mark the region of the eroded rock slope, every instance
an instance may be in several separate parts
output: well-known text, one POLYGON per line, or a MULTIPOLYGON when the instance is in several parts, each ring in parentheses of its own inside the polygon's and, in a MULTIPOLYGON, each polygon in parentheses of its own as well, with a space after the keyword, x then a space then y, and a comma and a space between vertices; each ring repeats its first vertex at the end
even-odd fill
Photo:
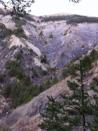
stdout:
MULTIPOLYGON (((66 83, 67 79, 62 81, 56 85, 53 84, 60 80, 64 78, 61 71, 66 64, 70 63, 70 61, 78 59, 81 55, 86 53, 93 48, 98 44, 98 18, 87 17, 83 16, 72 15, 68 15, 37 17, 28 15, 24 17, 17 17, 13 15, 8 11, 0 11, 0 67, 0 99, 1 97, 0 104, 0 116, 5 122, 5 117, 7 117, 6 122, 11 125, 11 129, 13 129, 14 131, 15 123, 20 121, 25 118, 30 119, 31 116, 35 121, 35 115, 39 115, 39 113, 44 107, 47 102, 47 95, 52 95, 55 97, 66 88, 66 83), (16 109, 13 112, 8 110, 12 107, 12 102, 11 98, 18 98, 21 96, 17 104, 17 99, 14 100, 14 105, 16 109), (18 94, 13 97, 12 91, 10 94, 8 89, 16 89, 16 88, 20 90, 18 94), (21 93, 21 91, 19 87, 24 88, 22 89, 32 96, 28 96, 25 92, 21 93), (20 107, 16 108, 16 107, 29 101, 30 100, 30 102, 20 107), (3 94, 1 90, 5 90, 8 85, 7 91, 3 94), (47 90, 51 85, 55 85, 53 87, 47 90), (44 84, 45 87, 43 89, 43 82, 44 84), (29 87, 27 91, 27 89, 25 86, 29 87), (32 85, 35 87, 32 89, 32 85), (30 94, 34 92, 34 95, 30 94), (34 86, 36 85, 39 87, 34 86), (42 91, 46 90, 45 92, 42 91), (29 89, 30 88, 30 92, 29 89)), ((16 93, 19 90, 15 90, 16 93)), ((29 131, 28 129, 25 131, 29 131)))

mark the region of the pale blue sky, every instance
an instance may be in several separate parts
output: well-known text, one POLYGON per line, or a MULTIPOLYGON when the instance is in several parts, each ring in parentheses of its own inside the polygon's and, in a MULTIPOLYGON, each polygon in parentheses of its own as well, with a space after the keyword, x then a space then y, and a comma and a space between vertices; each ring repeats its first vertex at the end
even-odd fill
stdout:
POLYGON ((98 16, 98 0, 81 0, 79 4, 75 4, 71 2, 68 1, 70 0, 35 0, 35 2, 32 6, 32 12, 30 12, 34 15, 38 15, 36 16, 43 15, 49 15, 58 13, 62 14, 61 13, 73 14, 71 13, 76 14, 91 16, 98 16))

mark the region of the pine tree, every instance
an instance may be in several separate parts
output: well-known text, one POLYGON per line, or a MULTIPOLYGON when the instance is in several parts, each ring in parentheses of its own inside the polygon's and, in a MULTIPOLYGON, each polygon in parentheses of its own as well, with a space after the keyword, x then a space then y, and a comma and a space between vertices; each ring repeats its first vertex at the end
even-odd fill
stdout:
POLYGON ((93 109, 94 113, 93 111, 94 114, 93 115, 94 119, 92 123, 92 127, 91 125, 92 129, 92 131, 98 131, 98 98, 96 101, 96 104, 93 109))
POLYGON ((59 102, 55 99, 52 97, 48 97, 49 100, 45 110, 42 114, 41 112, 41 114, 43 118, 43 121, 41 125, 40 126, 41 128, 46 130, 49 131, 69 131, 70 129, 70 127, 68 121, 69 117, 68 119, 68 115, 64 108, 63 104, 59 102))
POLYGON ((84 65, 84 59, 82 59, 81 61, 80 59, 79 70, 79 75, 76 80, 70 81, 68 81, 68 87, 70 88, 71 94, 67 96, 60 94, 62 100, 60 101, 57 100, 53 98, 48 97, 49 99, 48 105, 47 106, 43 114, 42 113, 43 121, 41 125, 42 128, 47 130, 48 131, 70 131, 76 126, 82 127, 82 130, 85 131, 89 127, 89 123, 87 122, 86 117, 89 113, 92 113, 92 108, 90 108, 90 100, 87 91, 86 86, 84 84, 84 80, 86 72, 87 74, 89 64, 88 63, 84 65))
POLYGON ((93 120, 91 124, 91 127, 92 131, 98 131, 98 78, 94 78, 94 83, 92 84, 95 84, 91 87, 95 93, 94 98, 93 112, 93 120))
POLYGON ((83 81, 84 72, 83 71, 83 65, 81 59, 80 62, 80 80, 81 86, 80 87, 81 95, 81 99, 80 104, 81 102, 80 107, 80 114, 82 117, 82 121, 83 131, 86 131, 86 109, 88 108, 85 108, 87 104, 85 101, 86 100, 88 96, 86 92, 85 94, 85 91, 83 81))

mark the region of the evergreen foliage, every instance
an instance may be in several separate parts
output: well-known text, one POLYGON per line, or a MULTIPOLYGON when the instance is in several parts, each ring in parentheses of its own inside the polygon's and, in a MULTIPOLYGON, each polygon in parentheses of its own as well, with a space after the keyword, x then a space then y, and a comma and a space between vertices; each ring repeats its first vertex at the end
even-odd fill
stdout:
POLYGON ((90 124, 87 120, 86 118, 88 115, 92 115, 92 107, 87 90, 86 86, 84 83, 84 79, 87 74, 88 70, 91 69, 91 60, 88 58, 90 57, 84 57, 84 59, 81 59, 80 62, 78 70, 80 72, 77 78, 78 79, 76 79, 72 81, 68 81, 68 85, 70 89, 71 92, 72 93, 66 96, 61 94, 61 101, 53 98, 52 97, 48 97, 49 101, 46 108, 45 109, 43 113, 41 113, 42 117, 43 117, 43 121, 40 128, 45 129, 48 131, 70 131, 76 126, 82 127, 82 130, 85 131, 86 131, 86 129, 90 128, 90 124), (87 61, 88 59, 89 61, 87 61), (61 128, 62 126, 62 130, 61 128))
POLYGON ((68 121, 68 115, 65 111, 63 104, 62 104, 54 99, 53 97, 48 97, 49 101, 47 106, 45 112, 41 114, 43 117, 43 123, 39 126, 42 126, 40 127, 48 131, 53 131, 51 130, 60 131, 68 131, 70 128, 68 121))
MULTIPOLYGON (((83 60, 82 58, 82 64, 81 62, 83 70, 85 73, 89 71, 92 67, 92 63, 97 61, 98 59, 98 53, 94 48, 90 53, 89 55, 84 56, 83 60)), ((79 69, 79 64, 76 64, 75 62, 75 64, 72 62, 69 64, 65 67, 64 67, 62 75, 64 76, 62 77, 65 77, 70 76, 70 75, 75 77, 76 75, 77 77, 77 72, 79 69)))
POLYGON ((30 80, 30 79, 25 73, 21 65, 21 63, 22 55, 19 53, 18 53, 14 60, 11 60, 7 62, 6 67, 6 68, 8 72, 8 76, 9 74, 10 78, 14 78, 14 80, 9 82, 5 88, 3 92, 4 96, 9 97, 11 98, 12 102, 12 106, 16 108, 18 106, 29 101, 35 96, 39 94, 40 90, 39 86, 34 85, 30 80))
MULTIPOLYGON (((4 6, 5 10, 9 5, 9 3, 11 7, 12 5, 13 11, 12 10, 13 14, 15 14, 17 16, 23 16, 28 12, 27 9, 28 8, 30 8, 32 4, 33 2, 34 4, 34 0, 10 0, 6 2, 7 1, 1 0, 0 1, 0 3, 4 6)), ((30 9, 29 10, 30 12, 30 9)))
POLYGON ((92 108, 93 108, 93 120, 91 124, 90 123, 91 131, 98 131, 98 78, 97 77, 93 79, 93 83, 92 84, 91 89, 95 91, 94 100, 94 104, 92 108))
MULTIPOLYGON (((55 77, 52 79, 49 78, 42 83, 41 85, 37 85, 37 84, 35 85, 31 80, 29 76, 27 76, 22 66, 22 54, 19 52, 15 57, 14 59, 8 61, 6 65, 7 73, 7 74, 10 79, 8 83, 4 89, 3 88, 3 92, 4 96, 8 98, 8 97, 11 98, 12 104, 12 105, 15 109, 16 107, 29 101, 35 96, 39 94, 41 92, 47 89, 57 82, 57 78, 55 77)), ((41 69, 37 70, 33 70, 33 73, 34 77, 38 77, 38 75, 43 76, 41 75, 45 75, 45 72, 41 71, 41 69)), ((4 79, 3 73, 0 77, 0 81, 1 83, 5 80, 4 79)))

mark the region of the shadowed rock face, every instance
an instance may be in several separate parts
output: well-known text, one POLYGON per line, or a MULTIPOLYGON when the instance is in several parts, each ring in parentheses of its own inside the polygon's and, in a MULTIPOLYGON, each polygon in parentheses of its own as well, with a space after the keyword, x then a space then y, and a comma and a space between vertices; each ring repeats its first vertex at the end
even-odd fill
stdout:
POLYGON ((95 46, 98 42, 97 36, 98 32, 98 25, 96 24, 86 24, 88 23, 82 24, 78 24, 77 26, 67 25, 66 22, 62 21, 64 22, 60 21, 62 22, 57 23, 59 22, 48 23, 45 25, 43 27, 42 31, 44 35, 41 37, 43 37, 45 42, 45 39, 47 43, 46 44, 42 43, 44 48, 43 49, 47 57, 50 62, 51 66, 53 66, 62 67, 71 60, 76 58, 82 54, 87 52, 87 50, 88 50, 95 46))
MULTIPOLYGON (((32 42, 33 40, 33 44, 34 44, 46 55, 50 65, 52 66, 50 67, 62 67, 71 60, 76 58, 82 54, 87 52, 90 49, 95 46, 98 42, 97 36, 98 32, 98 24, 95 22, 94 21, 91 23, 85 21, 84 23, 81 22, 77 23, 79 22, 74 23, 77 25, 71 24, 67 24, 67 20, 62 19, 58 21, 53 21, 53 19, 47 22, 47 19, 45 22, 45 20, 41 22, 41 18, 38 19, 40 20, 37 20, 36 28, 31 25, 27 23, 24 27, 24 30, 28 31, 30 33, 29 36, 29 41, 32 42)), ((86 19, 85 16, 84 18, 86 19)), ((92 19, 94 19, 93 17, 92 19)), ((59 16, 58 17, 59 19, 59 16)), ((69 18, 70 20, 70 17, 69 18)), ((81 17, 80 18, 81 20, 81 17)))

